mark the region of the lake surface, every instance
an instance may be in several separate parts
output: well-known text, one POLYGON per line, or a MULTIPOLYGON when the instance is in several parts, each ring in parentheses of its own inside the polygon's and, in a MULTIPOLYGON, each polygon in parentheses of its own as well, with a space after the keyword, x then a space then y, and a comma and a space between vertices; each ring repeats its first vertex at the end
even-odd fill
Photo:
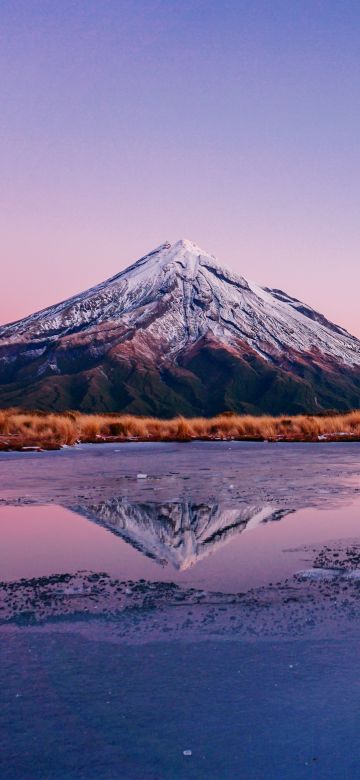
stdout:
POLYGON ((0 777, 10 779, 90 778, 163 779, 184 778, 357 778, 360 758, 355 732, 360 703, 357 662, 360 645, 360 453, 359 444, 288 444, 213 442, 184 444, 85 445, 47 453, 0 453, 0 686, 4 696, 0 716, 0 777))

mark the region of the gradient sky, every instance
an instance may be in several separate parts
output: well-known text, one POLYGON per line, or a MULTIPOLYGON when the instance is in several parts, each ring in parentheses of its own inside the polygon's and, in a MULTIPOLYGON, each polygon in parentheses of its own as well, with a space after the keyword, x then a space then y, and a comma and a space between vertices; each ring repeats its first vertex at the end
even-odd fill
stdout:
POLYGON ((138 0, 0 0, 0 223, 1 301, 0 322, 11 321, 64 298, 114 274, 166 239, 190 238, 232 268, 262 284, 279 287, 306 301, 360 337, 360 238, 360 3, 347 0, 138 0))

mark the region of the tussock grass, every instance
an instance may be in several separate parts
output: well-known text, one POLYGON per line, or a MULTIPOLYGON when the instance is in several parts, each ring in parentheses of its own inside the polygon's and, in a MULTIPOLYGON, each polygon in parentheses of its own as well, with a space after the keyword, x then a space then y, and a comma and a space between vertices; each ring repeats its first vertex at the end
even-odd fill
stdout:
POLYGON ((65 445, 72 445, 78 442, 95 442, 119 440, 187 441, 193 439, 254 440, 315 441, 322 437, 343 440, 360 438, 360 409, 343 414, 332 413, 319 416, 305 415, 272 417, 267 415, 257 417, 226 412, 210 419, 204 418, 185 418, 181 416, 169 420, 118 414, 84 414, 77 412, 55 413, 27 412, 16 409, 0 410, 0 449, 22 449, 26 447, 55 448, 65 445))

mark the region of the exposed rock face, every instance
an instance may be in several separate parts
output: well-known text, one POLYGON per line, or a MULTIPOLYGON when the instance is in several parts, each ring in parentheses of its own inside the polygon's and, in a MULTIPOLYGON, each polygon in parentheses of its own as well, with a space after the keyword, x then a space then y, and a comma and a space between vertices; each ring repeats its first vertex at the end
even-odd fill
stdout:
POLYGON ((60 410, 76 408, 86 411, 122 411, 166 417, 179 413, 211 415, 226 410, 275 413, 314 412, 327 408, 347 409, 360 405, 360 341, 307 306, 277 289, 262 288, 221 267, 215 259, 191 242, 182 240, 173 245, 166 243, 111 279, 81 294, 17 322, 0 328, 0 405, 60 410))

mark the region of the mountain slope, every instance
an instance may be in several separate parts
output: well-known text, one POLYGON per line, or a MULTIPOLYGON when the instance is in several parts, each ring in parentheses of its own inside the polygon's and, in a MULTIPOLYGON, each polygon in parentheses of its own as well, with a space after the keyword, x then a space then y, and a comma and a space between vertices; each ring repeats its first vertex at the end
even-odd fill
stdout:
POLYGON ((57 409, 78 408, 84 411, 120 411, 168 416, 179 413, 209 415, 226 410, 275 413, 308 411, 315 412, 325 408, 345 409, 360 405, 360 341, 296 299, 277 289, 262 288, 221 267, 214 258, 189 241, 180 241, 173 245, 166 243, 109 280, 79 295, 0 329, 0 405, 57 409))

